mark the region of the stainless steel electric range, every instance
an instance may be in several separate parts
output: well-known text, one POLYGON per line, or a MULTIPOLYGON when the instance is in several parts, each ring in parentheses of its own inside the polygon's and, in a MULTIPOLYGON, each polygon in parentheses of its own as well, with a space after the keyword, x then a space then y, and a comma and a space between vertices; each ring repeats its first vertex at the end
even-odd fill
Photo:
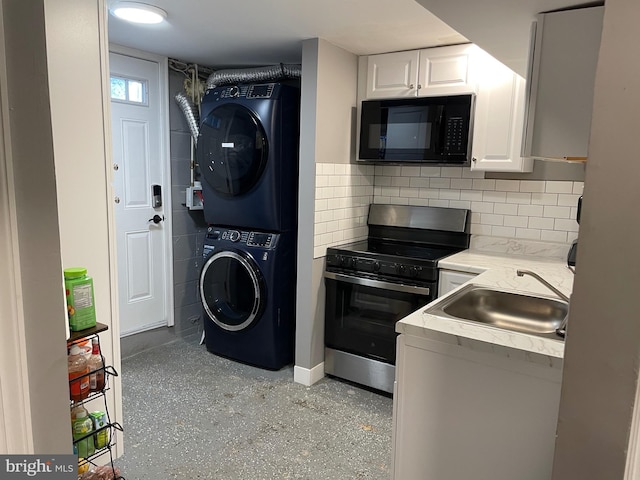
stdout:
POLYGON ((326 288, 325 323, 325 373, 386 392, 392 393, 395 376, 396 322, 436 298, 438 277, 437 263, 440 259, 467 248, 469 244, 470 211, 465 209, 371 204, 368 217, 369 236, 365 241, 328 248, 324 275, 326 288))

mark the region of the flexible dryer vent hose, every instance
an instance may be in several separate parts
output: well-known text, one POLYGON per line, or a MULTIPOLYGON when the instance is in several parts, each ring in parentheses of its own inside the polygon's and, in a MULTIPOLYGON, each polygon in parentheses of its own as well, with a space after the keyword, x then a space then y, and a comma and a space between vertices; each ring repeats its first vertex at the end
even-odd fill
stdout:
POLYGON ((194 144, 197 144, 199 133, 199 114, 197 109, 184 92, 180 92, 175 95, 175 100, 184 114, 186 120, 194 141, 194 144))
POLYGON ((250 83, 272 81, 289 78, 301 78, 301 65, 297 64, 281 64, 275 65, 251 68, 233 69, 227 69, 215 71, 208 78, 206 88, 210 89, 217 86, 238 83, 250 83))

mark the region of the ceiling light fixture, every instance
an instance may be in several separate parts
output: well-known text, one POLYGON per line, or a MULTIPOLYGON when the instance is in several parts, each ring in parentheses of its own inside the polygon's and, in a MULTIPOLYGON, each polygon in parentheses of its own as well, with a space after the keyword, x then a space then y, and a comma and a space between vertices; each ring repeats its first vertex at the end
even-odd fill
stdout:
POLYGON ((164 21, 167 17, 167 13, 163 10, 154 6, 142 3, 125 1, 121 1, 113 5, 110 10, 113 15, 119 18, 133 23, 146 24, 158 24, 164 21))

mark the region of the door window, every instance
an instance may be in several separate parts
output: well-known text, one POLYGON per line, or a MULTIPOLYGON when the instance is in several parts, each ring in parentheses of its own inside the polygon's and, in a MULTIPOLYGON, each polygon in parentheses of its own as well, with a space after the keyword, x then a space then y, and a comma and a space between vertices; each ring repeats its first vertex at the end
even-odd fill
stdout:
POLYGON ((250 110, 240 105, 227 104, 214 109, 203 121, 197 147, 197 156, 199 165, 205 179, 211 187, 221 195, 228 197, 242 195, 250 191, 259 180, 267 161, 268 153, 268 146, 265 132, 257 118, 250 110))

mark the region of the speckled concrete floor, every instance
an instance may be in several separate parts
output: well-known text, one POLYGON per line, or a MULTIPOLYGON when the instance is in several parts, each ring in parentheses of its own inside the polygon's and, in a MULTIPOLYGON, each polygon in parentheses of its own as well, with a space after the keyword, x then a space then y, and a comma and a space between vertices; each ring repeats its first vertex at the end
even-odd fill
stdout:
POLYGON ((292 367, 276 372, 265 371, 221 358, 210 353, 194 339, 164 345, 123 360, 122 367, 125 443, 125 455, 116 461, 126 479, 218 479, 222 480, 299 479, 311 480, 390 479, 392 399, 327 377, 310 388, 294 383, 292 367))

